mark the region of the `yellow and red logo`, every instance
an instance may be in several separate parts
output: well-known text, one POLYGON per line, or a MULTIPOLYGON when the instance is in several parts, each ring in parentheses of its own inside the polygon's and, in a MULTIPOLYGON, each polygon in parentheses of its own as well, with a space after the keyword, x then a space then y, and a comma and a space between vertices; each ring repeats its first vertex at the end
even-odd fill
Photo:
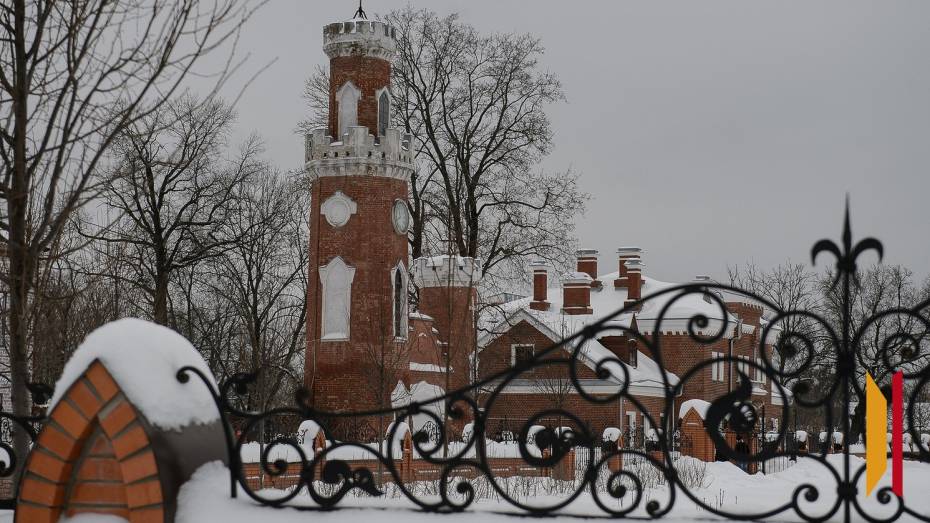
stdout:
MULTIPOLYGON (((887 470, 887 448, 888 408, 886 398, 874 381, 871 375, 867 374, 865 392, 866 402, 866 493, 869 495, 887 470)), ((892 456, 892 491, 901 498, 903 493, 903 372, 899 371, 892 376, 892 424, 890 445, 892 456)))

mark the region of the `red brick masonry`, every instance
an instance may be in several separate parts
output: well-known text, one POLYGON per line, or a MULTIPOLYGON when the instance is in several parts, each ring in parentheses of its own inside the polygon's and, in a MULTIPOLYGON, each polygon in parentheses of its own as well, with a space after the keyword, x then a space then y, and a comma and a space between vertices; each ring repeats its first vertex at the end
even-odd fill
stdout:
POLYGON ((164 522, 165 518, 162 491, 149 438, 139 415, 122 393, 118 385, 100 362, 96 360, 71 387, 51 413, 49 422, 44 426, 28 459, 20 488, 15 523, 55 523, 61 515, 72 516, 79 513, 99 513, 123 517, 133 523, 164 522))

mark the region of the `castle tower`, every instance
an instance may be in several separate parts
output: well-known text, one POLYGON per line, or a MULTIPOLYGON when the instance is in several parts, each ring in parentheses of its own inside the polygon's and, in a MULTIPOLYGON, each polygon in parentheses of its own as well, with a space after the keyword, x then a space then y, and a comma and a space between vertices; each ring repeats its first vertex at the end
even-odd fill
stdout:
POLYGON ((311 181, 310 251, 305 379, 316 408, 329 411, 360 410, 382 406, 396 383, 386 366, 407 341, 408 232, 410 218, 407 207, 408 185, 413 166, 408 137, 389 125, 391 106, 390 90, 391 61, 395 48, 395 29, 381 22, 369 21, 360 8, 352 20, 327 25, 323 32, 324 49, 330 60, 330 104, 328 128, 316 130, 306 138, 305 160, 311 181), (378 384, 379 378, 394 382, 378 384))
POLYGON ((444 351, 445 363, 453 369, 449 374, 449 382, 440 385, 449 392, 470 384, 470 369, 476 343, 476 327, 475 320, 477 296, 477 288, 481 279, 480 261, 466 257, 442 255, 428 258, 419 258, 413 261, 412 275, 419 294, 419 311, 433 318, 439 341, 444 351))

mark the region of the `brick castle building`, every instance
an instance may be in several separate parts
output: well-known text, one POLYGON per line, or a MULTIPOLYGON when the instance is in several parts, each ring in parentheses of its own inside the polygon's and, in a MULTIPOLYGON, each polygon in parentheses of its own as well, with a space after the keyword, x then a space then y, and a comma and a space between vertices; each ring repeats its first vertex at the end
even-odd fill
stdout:
MULTIPOLYGON (((523 360, 646 295, 671 287, 644 274, 640 249, 619 248, 615 272, 599 274, 597 251, 579 250, 576 270, 556 278, 544 264, 533 265, 533 297, 501 303, 477 319, 480 263, 470 258, 443 256, 410 260, 407 237, 409 180, 415 166, 409 138, 391 126, 391 61, 396 47, 394 27, 368 19, 360 9, 352 20, 327 25, 323 32, 324 50, 330 60, 329 126, 306 137, 306 167, 311 176, 312 205, 305 380, 315 407, 327 411, 362 411, 426 399, 462 387, 523 360), (409 294, 416 289, 418 310, 409 310, 409 294)), ((491 422, 488 431, 512 432, 537 412, 558 407, 571 412, 594 431, 616 428, 642 440, 679 420, 665 420, 666 385, 685 381, 671 411, 681 418, 680 406, 699 406, 733 390, 740 381, 734 365, 718 362, 689 369, 716 356, 758 360, 760 347, 771 354, 773 340, 760 340, 765 322, 763 307, 732 297, 720 296, 719 301, 694 293, 672 301, 661 323, 658 318, 671 293, 614 319, 613 328, 579 347, 565 346, 564 351, 578 351, 583 366, 578 372, 585 390, 598 397, 614 394, 630 379, 629 391, 638 402, 618 400, 600 404, 584 401, 567 383, 567 372, 537 369, 508 384, 492 403, 483 405, 491 422), (698 331, 707 336, 720 330, 725 320, 729 327, 716 342, 702 345, 687 335, 689 321, 700 313, 710 320, 698 331), (631 329, 651 338, 661 335, 661 363, 629 333, 631 329), (651 413, 656 427, 642 414, 643 408, 651 413), (599 365, 609 370, 606 376, 597 376, 599 365)), ((782 399, 757 369, 743 364, 743 373, 752 380, 752 402, 765 411, 769 429, 781 415, 782 399)))

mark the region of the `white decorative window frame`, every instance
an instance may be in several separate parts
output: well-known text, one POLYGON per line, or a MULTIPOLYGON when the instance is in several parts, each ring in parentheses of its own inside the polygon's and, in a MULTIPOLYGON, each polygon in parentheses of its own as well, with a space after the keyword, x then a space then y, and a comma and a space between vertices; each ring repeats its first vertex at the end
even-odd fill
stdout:
POLYGON ((396 233, 402 235, 406 235, 410 229, 412 217, 405 201, 400 199, 395 199, 391 207, 391 219, 392 225, 396 233), (403 206, 407 218, 407 226, 405 230, 401 230, 395 218, 395 210, 399 205, 403 206))
POLYGON ((325 200, 321 206, 321 212, 329 224, 336 228, 344 226, 357 211, 357 204, 349 197, 337 190, 335 193, 325 200), (345 208, 344 219, 340 219, 340 208, 345 208))
POLYGON ((392 289, 392 329, 395 330, 394 334, 394 338, 398 340, 406 340, 408 333, 409 305, 407 299, 407 290, 409 285, 408 276, 408 272, 402 261, 398 262, 397 266, 393 267, 390 272, 390 278, 392 289), (397 306, 396 300, 397 294, 396 281, 396 277, 399 272, 403 287, 400 297, 402 301, 399 309, 397 306), (398 311, 401 315, 399 329, 399 333, 395 327, 397 324, 397 317, 398 311))
POLYGON ((385 129, 390 128, 390 123, 393 101, 389 86, 380 89, 375 92, 375 97, 377 109, 376 114, 376 132, 379 136, 381 133, 381 97, 383 93, 387 95, 388 104, 387 113, 388 111, 387 119, 388 121, 385 129))
POLYGON ((321 326, 321 341, 345 341, 350 338, 351 322, 351 290, 355 272, 355 268, 348 265, 340 256, 336 256, 326 265, 320 267, 319 272, 321 283, 322 297, 321 326), (346 304, 345 317, 345 332, 327 332, 328 319, 328 315, 333 313, 329 302, 332 298, 327 288, 330 273, 337 270, 343 270, 347 275, 347 280, 344 293, 344 303, 346 304))
POLYGON ((358 125, 358 104, 362 97, 361 90, 350 81, 345 82, 336 93, 336 101, 338 105, 337 122, 339 135, 337 141, 342 140, 342 136, 347 132, 348 127, 358 125), (354 95, 353 111, 349 111, 343 104, 349 94, 354 95), (343 117, 348 115, 348 119, 343 117))

